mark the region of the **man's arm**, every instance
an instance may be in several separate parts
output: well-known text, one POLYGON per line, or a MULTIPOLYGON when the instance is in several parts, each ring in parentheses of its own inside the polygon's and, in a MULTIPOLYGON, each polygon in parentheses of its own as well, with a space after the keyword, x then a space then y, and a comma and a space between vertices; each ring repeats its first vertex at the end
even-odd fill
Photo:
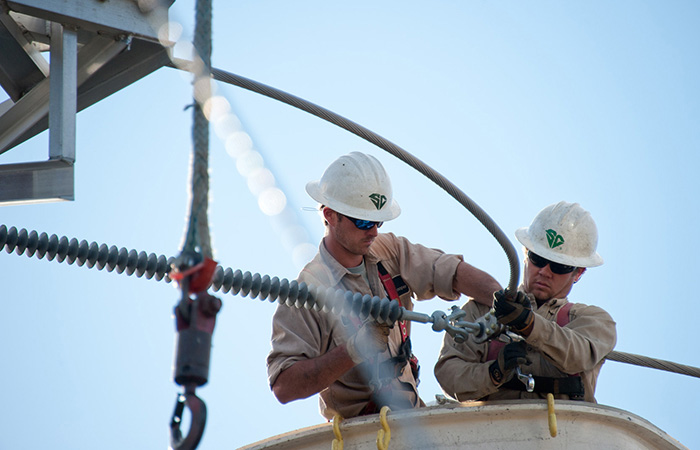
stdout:
POLYGON ((571 374, 593 370, 614 348, 616 344, 616 323, 608 313, 601 308, 592 305, 574 304, 571 313, 572 320, 563 328, 555 322, 547 320, 538 314, 534 314, 534 325, 532 331, 525 341, 535 349, 542 353, 561 371, 571 374))
POLYGON ((319 392, 329 386, 341 376, 356 365, 387 350, 388 346, 388 337, 391 331, 388 325, 380 325, 373 321, 368 321, 342 345, 334 348, 318 357, 296 361, 293 365, 282 371, 272 385, 273 392, 278 399, 283 404, 297 399, 306 398, 319 392))
POLYGON ((278 401, 284 404, 299 399, 306 398, 319 392, 327 387, 349 370, 356 365, 350 357, 345 346, 339 346, 316 358, 298 361, 280 373, 272 386, 272 390, 278 401))
POLYGON ((453 287, 455 291, 473 298, 476 302, 487 306, 491 306, 493 302, 493 293, 503 288, 498 282, 489 274, 462 261, 458 265, 453 283, 453 287))

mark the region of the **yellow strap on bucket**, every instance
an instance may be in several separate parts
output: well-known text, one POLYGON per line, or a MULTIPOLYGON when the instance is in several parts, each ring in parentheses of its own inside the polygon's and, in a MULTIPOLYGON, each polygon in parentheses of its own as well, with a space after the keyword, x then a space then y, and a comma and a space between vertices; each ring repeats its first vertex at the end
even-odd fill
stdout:
POLYGON ((557 421, 554 408, 554 399, 553 394, 549 393, 547 394, 548 414, 548 419, 549 429, 551 437, 557 437, 557 421))
POLYGON ((387 421, 386 416, 390 409, 388 406, 383 406, 380 411, 379 415, 382 428, 378 431, 377 440, 377 450, 387 450, 388 448, 391 437, 391 432, 387 421))
POLYGON ((332 442, 332 450, 343 450, 344 443, 342 437, 339 426, 343 419, 339 414, 336 414, 333 419, 333 430, 335 437, 332 442))

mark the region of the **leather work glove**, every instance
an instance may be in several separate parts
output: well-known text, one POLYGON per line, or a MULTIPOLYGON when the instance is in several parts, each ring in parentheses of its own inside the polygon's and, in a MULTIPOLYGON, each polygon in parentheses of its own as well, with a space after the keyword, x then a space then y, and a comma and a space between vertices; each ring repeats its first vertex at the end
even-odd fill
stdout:
POLYGON ((513 377, 515 370, 519 365, 531 363, 527 357, 526 345, 524 341, 512 342, 504 346, 500 351, 497 358, 489 367, 489 373, 491 380, 495 386, 499 386, 508 381, 513 377))
POLYGON ((534 325, 534 314, 531 308, 531 301, 528 295, 523 292, 518 291, 514 299, 507 298, 504 290, 500 290, 494 293, 494 308, 498 322, 509 327, 515 332, 526 337, 530 334, 534 325))
POLYGON ((389 325, 381 324, 373 321, 369 321, 364 323, 356 333, 350 337, 346 343, 347 352, 351 359, 357 364, 359 364, 370 358, 374 357, 388 349, 388 339, 391 329, 389 325))

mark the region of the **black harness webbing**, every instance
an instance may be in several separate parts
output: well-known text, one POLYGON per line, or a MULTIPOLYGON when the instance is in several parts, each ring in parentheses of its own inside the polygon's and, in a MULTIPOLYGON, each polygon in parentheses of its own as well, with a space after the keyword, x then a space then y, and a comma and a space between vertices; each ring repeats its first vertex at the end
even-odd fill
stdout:
MULTIPOLYGON (((581 377, 577 375, 566 377, 557 378, 549 377, 533 376, 535 383, 534 392, 543 394, 550 393, 555 395, 560 394, 568 395, 571 400, 584 400, 584 386, 581 377)), ((503 384, 501 388, 523 391, 526 391, 526 385, 519 380, 514 378, 503 384)))

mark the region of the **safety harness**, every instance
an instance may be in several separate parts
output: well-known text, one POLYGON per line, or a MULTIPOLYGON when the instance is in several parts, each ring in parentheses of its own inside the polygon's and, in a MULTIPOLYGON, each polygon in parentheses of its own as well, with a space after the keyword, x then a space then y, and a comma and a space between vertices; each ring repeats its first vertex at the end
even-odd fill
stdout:
MULTIPOLYGON (((407 308, 408 305, 402 304, 400 296, 410 291, 400 274, 392 278, 384 266, 379 261, 377 265, 380 279, 382 282, 390 300, 395 300, 399 302, 400 306, 407 308)), ((396 358, 402 358, 402 363, 409 362, 415 379, 417 384, 419 383, 419 374, 420 368, 417 357, 412 352, 412 348, 410 338, 407 329, 406 321, 402 320, 398 322, 402 338, 402 343, 399 354, 396 358)))
MULTIPOLYGON (((551 377, 533 376, 535 383, 534 392, 541 393, 563 394, 568 395, 571 400, 584 400, 584 386, 580 374, 574 374, 567 377, 551 377)), ((560 308, 557 314, 556 323, 562 328, 570 322, 570 317, 569 313, 573 304, 568 302, 560 308)), ((496 360, 500 351, 507 343, 499 341, 491 341, 488 348, 487 359, 489 361, 496 360)), ((499 388, 524 391, 527 387, 517 379, 514 378, 504 384, 499 388)))
MULTIPOLYGON (((402 320, 397 322, 400 329, 402 342, 397 355, 379 364, 377 368, 377 375, 380 380, 395 379, 399 377, 406 363, 409 362, 416 385, 419 383, 419 376, 420 368, 417 357, 412 352, 412 347, 406 323, 402 320)), ((383 285, 389 299, 398 301, 403 308, 409 306, 402 304, 400 296, 409 292, 408 286, 399 274, 392 277, 381 263, 377 263, 379 277, 383 285)), ((391 383, 381 383, 377 391, 374 391, 373 398, 362 411, 359 415, 365 415, 378 413, 381 408, 381 401, 374 401, 383 395, 389 394, 391 387, 391 383)))

